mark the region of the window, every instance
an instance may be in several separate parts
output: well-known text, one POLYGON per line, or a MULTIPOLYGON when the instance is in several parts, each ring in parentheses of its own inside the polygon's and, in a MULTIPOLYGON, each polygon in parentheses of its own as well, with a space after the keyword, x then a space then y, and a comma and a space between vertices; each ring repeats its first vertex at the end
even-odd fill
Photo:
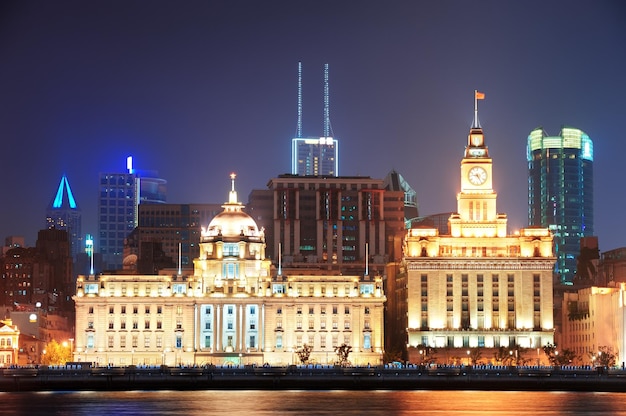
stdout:
POLYGON ((349 330, 350 328, 350 321, 346 321, 348 320, 344 321, 344 328, 345 330, 349 330))
POLYGON ((297 306, 297 311, 295 312, 299 315, 303 314, 302 313, 302 306, 297 306))
POLYGON ((205 324, 205 330, 211 330, 211 323, 210 321, 206 321, 205 324))
POLYGON ((146 319, 144 323, 144 328, 146 329, 150 329, 150 320, 148 319, 146 319))
POLYGON ((133 335, 132 338, 132 348, 138 348, 138 337, 137 335, 133 335))
POLYGON ((125 347, 126 349, 126 336, 124 335, 120 337, 120 348, 124 349, 125 347))
POLYGON ((161 314, 162 312, 162 306, 157 306, 157 314, 161 314))
POLYGON ((150 307, 151 306, 147 305, 145 307, 145 314, 150 314, 150 307))
POLYGON ((345 306, 344 310, 344 314, 350 314, 350 308, 349 306, 345 306))
POLYGON ((113 328, 114 330, 114 320, 112 319, 110 319, 108 323, 108 329, 112 330, 113 328))
POLYGON ((211 337, 210 335, 206 335, 205 338, 204 347, 207 348, 211 348, 211 337))
POLYGON ((144 336, 144 348, 149 348, 150 346, 150 337, 148 336, 144 336))
POLYGON ((364 314, 369 315, 370 313, 370 307, 366 306, 364 309, 364 314))
POLYGON ((121 314, 126 314, 126 307, 127 306, 123 305, 121 307, 121 314))
POLYGON ((177 335, 176 338, 176 344, 175 344, 178 349, 182 348, 182 337, 181 335, 177 335))
POLYGON ((122 319, 120 323, 120 328, 121 330, 125 330, 126 328, 126 320, 122 319))
POLYGON ((312 315, 314 314, 314 308, 313 306, 309 306, 309 314, 312 315))
POLYGON ((88 309, 88 313, 91 314, 95 313, 94 312, 94 309, 91 305, 88 309))
POLYGON ((132 329, 137 330, 138 328, 138 322, 135 318, 135 320, 133 320, 132 327, 132 329))
POLYGON ((109 306, 109 314, 114 314, 114 306, 109 306))
POLYGON ((108 338, 108 348, 110 349, 114 348, 114 337, 111 335, 109 335, 108 338))
POLYGON ((176 329, 180 330, 181 328, 182 330, 182 319, 178 318, 177 317, 176 324, 176 329))
POLYGON ((161 347, 162 349, 162 337, 161 335, 157 335, 156 340, 156 348, 160 349, 161 347))
POLYGON ((158 330, 162 329, 162 322, 161 320, 157 320, 157 322, 156 329, 160 329, 158 330))
POLYGON ((337 305, 333 305, 332 309, 332 313, 336 315, 338 312, 338 307, 337 305))

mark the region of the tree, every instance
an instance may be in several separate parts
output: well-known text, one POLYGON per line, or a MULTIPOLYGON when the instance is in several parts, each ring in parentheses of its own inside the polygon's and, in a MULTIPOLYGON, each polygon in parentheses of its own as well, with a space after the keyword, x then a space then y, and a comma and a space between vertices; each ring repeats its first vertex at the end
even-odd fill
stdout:
POLYGON ((596 365, 598 365, 607 368, 614 367, 616 362, 616 355, 614 352, 612 347, 608 346, 600 346, 598 352, 596 359, 596 365))
POLYGON ((572 350, 566 349, 559 351, 555 345, 551 344, 547 344, 542 348, 552 366, 557 366, 568 365, 578 358, 576 354, 572 350))
POLYGON ((429 364, 437 360, 436 354, 437 350, 434 348, 424 344, 420 344, 415 347, 418 351, 420 356, 420 364, 429 364))
POLYGON ((395 349, 391 349, 389 350, 385 350, 383 354, 383 362, 386 363, 396 362, 401 361, 403 360, 402 355, 402 351, 395 349))
POLYGON ((306 344, 305 344, 296 352, 298 356, 301 363, 303 364, 307 364, 309 360, 311 352, 312 352, 312 347, 306 344))
POLYGON ((68 361, 72 361, 72 355, 71 346, 59 344, 55 339, 46 344, 42 358, 41 363, 45 365, 61 365, 67 363, 68 361))
POLYGON ((479 364, 481 359, 482 359, 482 350, 479 348, 473 348, 470 352, 469 357, 471 365, 475 365, 479 364))
POLYGON ((343 344, 335 348, 335 353, 336 353, 338 357, 338 361, 339 365, 343 366, 347 366, 351 364, 350 363, 348 359, 349 355, 352 351, 352 347, 344 343, 343 344))
POLYGON ((512 365, 513 360, 513 356, 512 355, 506 347, 501 346, 495 351, 494 355, 494 359, 496 363, 503 365, 512 365))

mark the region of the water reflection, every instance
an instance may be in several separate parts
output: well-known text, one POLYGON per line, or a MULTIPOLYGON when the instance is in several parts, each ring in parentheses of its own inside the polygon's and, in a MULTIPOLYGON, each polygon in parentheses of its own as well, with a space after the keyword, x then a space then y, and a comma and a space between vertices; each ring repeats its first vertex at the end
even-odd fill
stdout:
POLYGON ((40 415, 60 414, 75 415, 207 415, 349 415, 522 415, 590 415, 599 414, 626 415, 626 393, 460 391, 226 391, 205 391, 60 392, 34 393, 0 393, 0 415, 17 414, 40 415))

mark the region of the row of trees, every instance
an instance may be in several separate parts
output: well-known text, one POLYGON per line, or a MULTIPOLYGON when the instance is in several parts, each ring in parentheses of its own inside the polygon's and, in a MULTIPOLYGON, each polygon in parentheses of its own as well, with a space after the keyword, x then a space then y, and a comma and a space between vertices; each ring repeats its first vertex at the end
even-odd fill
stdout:
MULTIPOLYGON (((347 366, 351 364, 349 360, 349 356, 352 351, 352 347, 344 343, 341 345, 336 347, 334 351, 337 356, 336 365, 347 366)), ((312 352, 312 347, 306 344, 304 344, 301 348, 296 351, 301 364, 308 364, 310 361, 310 356, 312 352)))
MULTIPOLYGON (((492 351, 492 357, 487 357, 483 355, 487 349, 483 348, 469 348, 465 357, 458 356, 458 348, 435 348, 423 345, 415 347, 419 352, 421 364, 437 363, 459 365, 465 363, 472 365, 478 365, 491 363, 499 365, 517 365, 521 366, 538 364, 546 360, 553 366, 577 365, 591 362, 593 366, 611 367, 615 366, 617 354, 612 347, 602 346, 595 352, 590 352, 587 357, 580 357, 574 352, 568 349, 559 350, 555 345, 549 344, 542 348, 545 360, 541 359, 538 355, 539 351, 535 349, 516 346, 512 348, 500 347, 492 351), (440 359, 437 354, 442 352, 445 356, 440 359)), ((396 361, 395 354, 393 359, 391 356, 385 357, 385 362, 396 361)))

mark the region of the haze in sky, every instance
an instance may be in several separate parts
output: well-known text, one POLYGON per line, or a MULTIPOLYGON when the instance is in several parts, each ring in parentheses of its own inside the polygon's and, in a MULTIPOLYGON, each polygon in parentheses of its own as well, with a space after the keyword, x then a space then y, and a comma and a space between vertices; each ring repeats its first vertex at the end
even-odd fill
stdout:
POLYGON ((3 171, 0 236, 21 235, 34 246, 37 231, 45 227, 45 210, 65 172, 83 214, 83 232, 97 234, 98 173, 124 171, 127 155, 133 155, 138 169, 157 170, 168 182, 168 203, 219 203, 227 200, 231 172, 236 172, 238 197, 245 203, 251 189, 264 189, 269 179, 290 170, 290 147, 297 123, 297 64, 303 64, 303 135, 323 134, 323 65, 329 63, 330 115, 333 133, 339 141, 339 174, 383 178, 392 168, 401 173, 417 193, 420 215, 456 211, 456 195, 460 188, 460 163, 473 115, 474 89, 486 93, 479 105, 479 116, 494 165, 494 187, 498 194, 498 211, 508 214, 510 231, 528 225, 526 138, 539 125, 555 136, 565 124, 585 131, 595 143, 595 230, 602 252, 626 245, 625 194, 621 181, 626 175, 626 141, 623 137, 626 89, 626 3, 619 1, 541 0, 519 1, 232 1, 3 1, 0 6, 0 165, 3 171))

